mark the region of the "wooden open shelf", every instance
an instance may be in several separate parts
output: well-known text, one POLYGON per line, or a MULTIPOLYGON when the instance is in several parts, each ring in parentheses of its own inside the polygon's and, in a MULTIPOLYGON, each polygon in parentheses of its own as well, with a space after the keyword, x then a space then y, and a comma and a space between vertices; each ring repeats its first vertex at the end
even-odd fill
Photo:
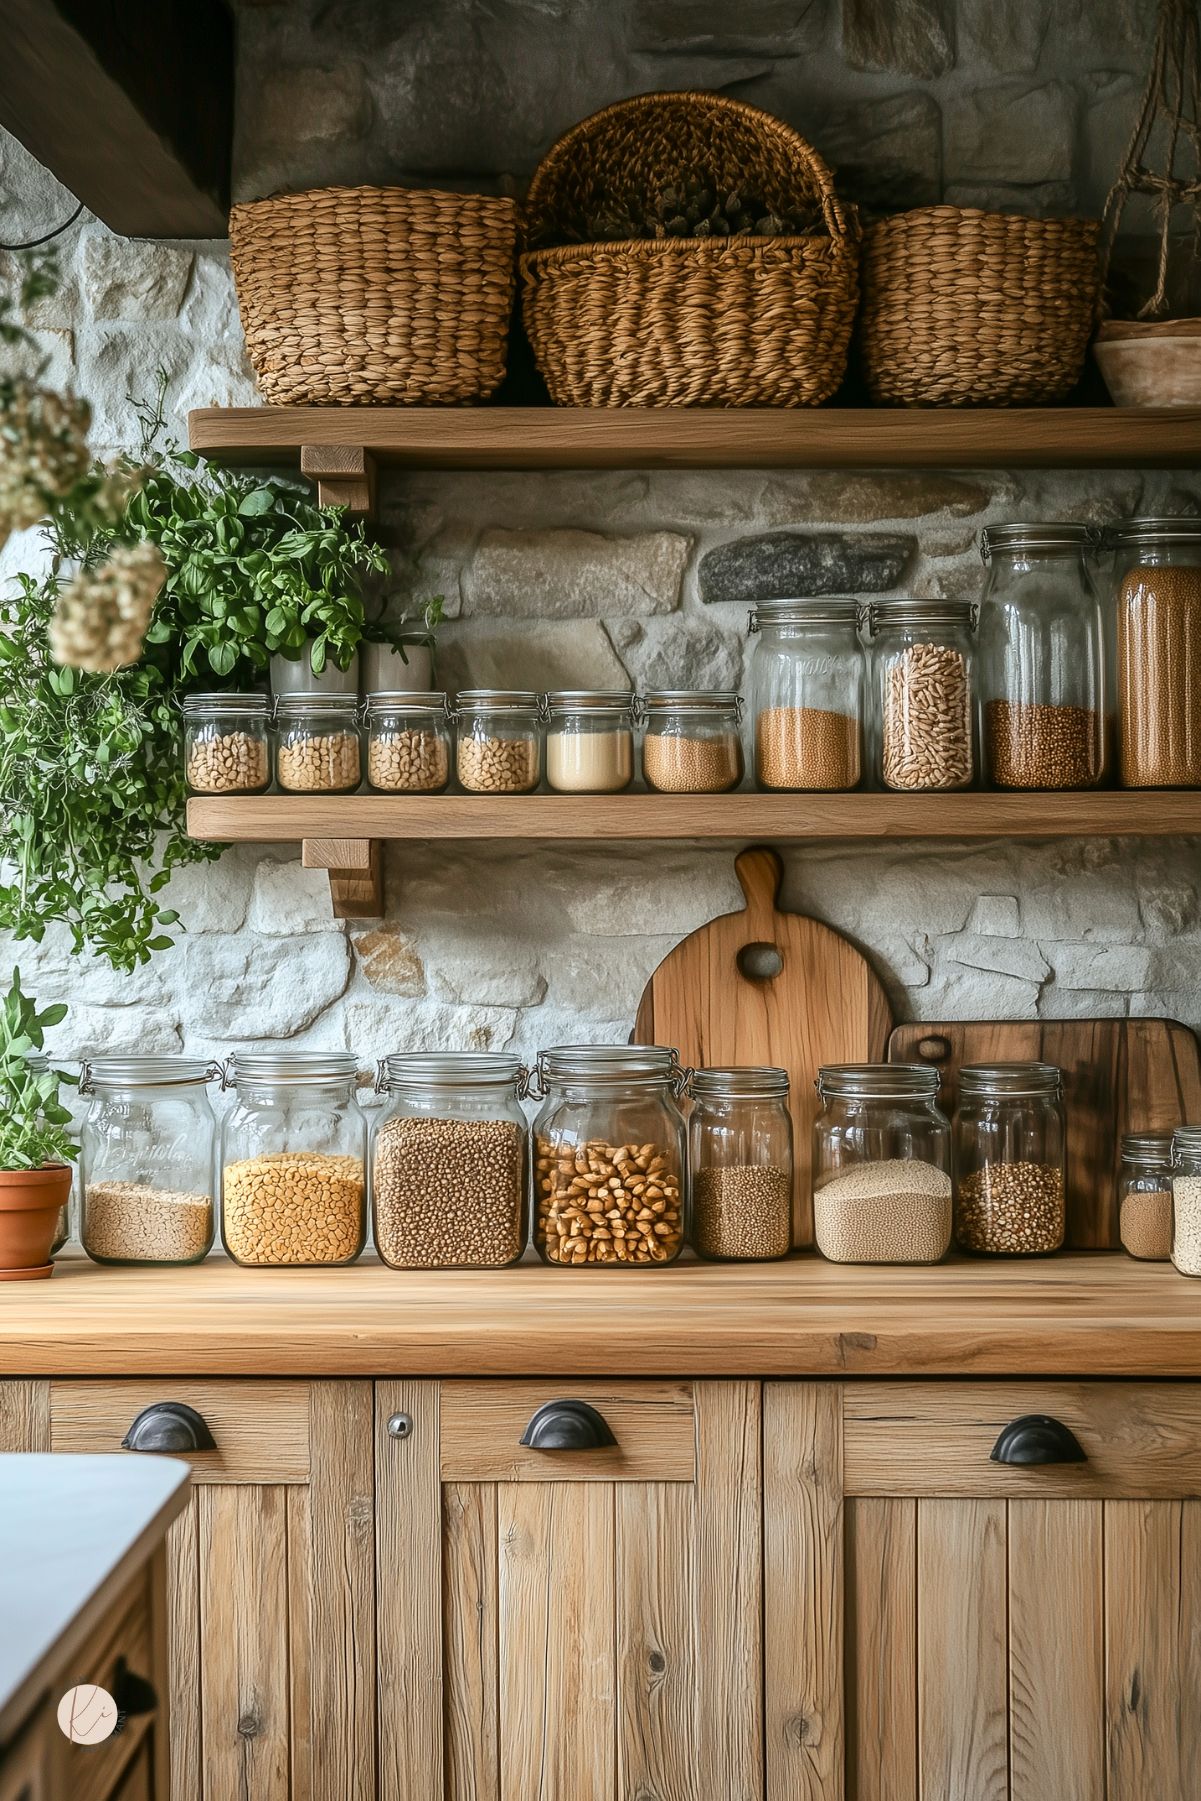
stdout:
MULTIPOLYGON (((1111 407, 977 410, 889 409, 511 408, 275 407, 198 409, 188 414, 191 449, 226 463, 308 465, 305 450, 355 452, 383 465, 435 469, 858 467, 1194 467, 1201 463, 1201 408, 1121 409, 1111 407)), ((308 472, 318 476, 328 473, 318 457, 308 472)))

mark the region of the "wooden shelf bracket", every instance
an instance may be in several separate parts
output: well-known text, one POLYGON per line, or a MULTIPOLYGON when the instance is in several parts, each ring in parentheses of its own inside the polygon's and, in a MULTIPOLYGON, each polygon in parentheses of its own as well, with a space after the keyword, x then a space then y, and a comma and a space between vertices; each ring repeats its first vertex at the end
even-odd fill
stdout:
POLYGON ((328 872, 334 918, 342 919, 379 918, 384 910, 382 872, 379 841, 363 839, 307 839, 302 840, 302 867, 323 870, 328 872))
POLYGON ((307 444, 301 447, 300 460, 301 474, 316 482, 318 504, 322 506, 344 505, 350 515, 367 518, 374 516, 377 490, 376 460, 363 446, 307 444))

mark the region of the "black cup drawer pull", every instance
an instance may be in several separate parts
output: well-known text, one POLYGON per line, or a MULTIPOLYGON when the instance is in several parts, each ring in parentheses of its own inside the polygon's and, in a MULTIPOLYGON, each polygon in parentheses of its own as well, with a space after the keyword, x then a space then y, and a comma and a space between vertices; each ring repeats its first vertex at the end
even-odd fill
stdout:
POLYGON ((141 1411, 134 1420, 122 1441, 123 1448, 137 1452, 162 1453, 187 1453, 216 1449, 215 1441, 203 1416, 187 1404, 167 1401, 152 1404, 141 1411))
POLYGON ((1014 1419, 1000 1433, 990 1455, 992 1461, 1008 1465, 1031 1466, 1086 1462, 1088 1456, 1072 1431, 1061 1422, 1049 1415, 1031 1414, 1014 1419))
POLYGON ((541 1406, 531 1418, 520 1441, 521 1446, 541 1451, 577 1451, 613 1446, 618 1442, 601 1414, 586 1402, 570 1400, 555 1400, 541 1406))

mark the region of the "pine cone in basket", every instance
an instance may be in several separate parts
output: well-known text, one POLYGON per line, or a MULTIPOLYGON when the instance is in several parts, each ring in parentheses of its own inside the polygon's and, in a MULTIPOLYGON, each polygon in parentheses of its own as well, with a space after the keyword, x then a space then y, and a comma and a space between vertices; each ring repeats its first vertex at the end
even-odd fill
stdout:
POLYGON ((583 231, 571 241, 602 242, 636 239, 727 237, 738 235, 772 236, 802 235, 822 226, 818 209, 802 218, 780 217, 759 197, 735 189, 720 191, 702 174, 694 170, 665 185, 642 206, 633 198, 608 197, 586 220, 583 231))

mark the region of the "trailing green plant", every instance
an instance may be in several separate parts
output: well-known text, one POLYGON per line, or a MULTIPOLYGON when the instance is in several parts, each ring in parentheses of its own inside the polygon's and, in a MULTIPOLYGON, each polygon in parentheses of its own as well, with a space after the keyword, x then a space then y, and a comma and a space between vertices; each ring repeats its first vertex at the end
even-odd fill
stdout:
POLYGON ((0 1010, 0 1169, 7 1171, 38 1169, 46 1165, 74 1161, 79 1149, 71 1134, 71 1115, 59 1099, 60 1086, 75 1079, 47 1065, 43 1057, 44 1033, 67 1015, 65 1003, 38 1010, 36 1002, 22 991, 19 967, 13 969, 11 986, 0 1010))

